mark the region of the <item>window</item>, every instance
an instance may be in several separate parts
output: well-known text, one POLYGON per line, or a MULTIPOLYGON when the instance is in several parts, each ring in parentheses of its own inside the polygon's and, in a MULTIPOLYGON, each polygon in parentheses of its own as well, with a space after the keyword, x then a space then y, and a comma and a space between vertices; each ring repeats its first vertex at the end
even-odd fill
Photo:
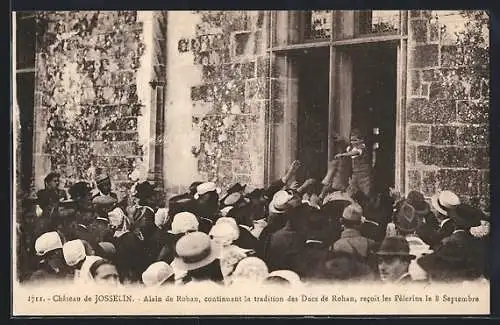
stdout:
POLYGON ((401 18, 400 11, 393 11, 376 10, 372 11, 358 11, 358 19, 357 23, 358 27, 358 35, 383 34, 398 34, 400 31, 400 26, 401 18))
POLYGON ((333 11, 329 10, 320 10, 318 11, 313 11, 306 13, 306 26, 305 35, 306 39, 319 40, 326 40, 330 39, 332 32, 332 27, 333 11))

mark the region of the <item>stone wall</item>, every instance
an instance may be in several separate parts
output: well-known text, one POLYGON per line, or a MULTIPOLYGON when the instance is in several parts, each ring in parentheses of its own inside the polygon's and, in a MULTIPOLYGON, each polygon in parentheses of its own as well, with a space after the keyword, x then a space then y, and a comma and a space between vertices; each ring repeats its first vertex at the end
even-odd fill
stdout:
POLYGON ((406 139, 407 191, 412 189, 421 190, 426 196, 430 196, 438 190, 450 189, 455 191, 466 201, 470 201, 475 204, 489 204, 489 123, 488 119, 489 105, 489 59, 488 20, 485 12, 469 12, 411 11, 409 22, 408 59, 407 122, 406 139))
POLYGON ((265 12, 237 11, 204 11, 190 12, 170 11, 167 18, 167 73, 165 129, 166 133, 164 176, 167 192, 170 195, 184 191, 190 183, 196 180, 210 180, 225 188, 232 183, 239 182, 261 186, 263 182, 265 139, 265 114, 269 101, 269 65, 265 50, 267 46, 267 26, 265 12))
POLYGON ((129 176, 133 170, 147 169, 149 148, 147 144, 151 136, 147 126, 150 120, 151 92, 149 83, 153 68, 152 15, 147 12, 123 11, 104 12, 93 11, 69 12, 40 12, 38 19, 38 31, 36 65, 36 76, 35 130, 35 176, 37 189, 43 187, 43 178, 51 169, 62 173, 62 186, 66 188, 77 180, 92 180, 93 175, 100 169, 110 174, 115 191, 123 195, 131 183, 129 176))

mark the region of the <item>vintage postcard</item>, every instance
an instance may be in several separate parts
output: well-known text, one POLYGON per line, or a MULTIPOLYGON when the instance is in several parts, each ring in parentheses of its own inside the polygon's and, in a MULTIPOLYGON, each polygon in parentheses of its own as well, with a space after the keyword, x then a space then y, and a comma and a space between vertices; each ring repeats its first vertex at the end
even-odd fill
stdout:
POLYGON ((486 11, 437 10, 318 10, 310 11, 44 11, 12 12, 12 124, 14 137, 13 250, 13 316, 92 315, 385 315, 452 314, 485 315, 490 314, 489 238, 490 234, 489 127, 490 92, 489 15, 486 11))

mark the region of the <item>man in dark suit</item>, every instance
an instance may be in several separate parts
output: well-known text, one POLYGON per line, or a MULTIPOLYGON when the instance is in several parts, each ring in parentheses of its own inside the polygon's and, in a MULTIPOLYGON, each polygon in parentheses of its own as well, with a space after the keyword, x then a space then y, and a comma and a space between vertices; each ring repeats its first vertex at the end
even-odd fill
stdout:
POLYGON ((417 261, 420 266, 428 273, 431 280, 436 281, 454 282, 456 281, 473 280, 485 275, 485 266, 487 263, 486 251, 484 245, 480 245, 479 241, 475 240, 470 231, 472 227, 476 227, 481 225, 482 214, 480 210, 474 208, 466 204, 461 204, 448 214, 455 225, 455 229, 450 236, 443 239, 440 246, 431 254, 424 256, 417 261))

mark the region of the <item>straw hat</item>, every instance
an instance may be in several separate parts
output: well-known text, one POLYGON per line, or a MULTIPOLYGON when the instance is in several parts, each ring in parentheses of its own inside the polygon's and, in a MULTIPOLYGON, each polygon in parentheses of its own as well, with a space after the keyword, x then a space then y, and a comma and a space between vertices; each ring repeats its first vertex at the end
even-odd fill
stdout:
POLYGON ((431 200, 432 206, 440 213, 448 217, 448 211, 457 207, 461 203, 459 198, 456 194, 449 190, 445 190, 433 196, 431 200))
POLYGON ((176 245, 176 252, 178 256, 174 259, 178 267, 187 271, 198 269, 208 265, 220 257, 220 247, 212 241, 207 234, 200 232, 193 232, 185 235, 179 239, 176 245))

